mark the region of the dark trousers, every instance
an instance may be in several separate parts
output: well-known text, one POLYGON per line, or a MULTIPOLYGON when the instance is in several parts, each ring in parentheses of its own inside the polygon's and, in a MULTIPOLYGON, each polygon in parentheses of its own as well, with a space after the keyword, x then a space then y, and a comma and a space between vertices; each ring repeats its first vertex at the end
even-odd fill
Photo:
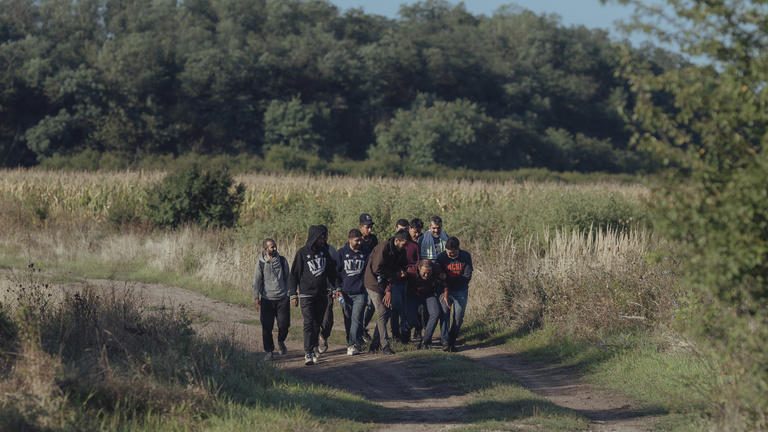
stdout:
POLYGON ((300 297, 300 306, 303 319, 304 349, 305 353, 309 353, 313 352, 314 348, 318 346, 318 341, 322 320, 327 307, 328 297, 325 293, 311 297, 300 297))
POLYGON ((328 340, 331 334, 334 322, 333 307, 333 299, 329 296, 326 308, 325 309, 321 325, 321 329, 320 333, 324 339, 328 340))
POLYGON ((264 298, 261 299, 260 313, 260 320, 262 327, 263 348, 265 352, 272 352, 275 348, 273 337, 274 322, 277 321, 278 331, 278 342, 284 342, 288 334, 290 323, 290 306, 289 297, 278 300, 271 300, 264 298))
POLYGON ((424 334, 421 340, 423 345, 430 345, 432 341, 432 337, 438 322, 441 318, 442 312, 437 296, 430 296, 426 298, 421 298, 414 295, 408 297, 408 312, 409 322, 413 325, 422 320, 420 309, 428 311, 428 318, 424 322, 424 334))

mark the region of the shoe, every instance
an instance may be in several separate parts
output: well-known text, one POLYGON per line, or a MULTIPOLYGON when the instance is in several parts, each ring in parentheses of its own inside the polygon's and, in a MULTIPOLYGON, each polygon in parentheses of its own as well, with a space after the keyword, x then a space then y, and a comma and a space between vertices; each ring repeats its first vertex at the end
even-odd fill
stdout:
POLYGON ((312 356, 312 364, 316 364, 315 365, 319 363, 319 359, 318 355, 317 355, 313 353, 312 356))
POLYGON ((273 360, 273 352, 267 352, 264 357, 264 361, 268 361, 266 362, 273 360))
POLYGON ((351 356, 355 355, 360 354, 360 352, 358 348, 356 346, 352 345, 347 348, 347 355, 351 356))
POLYGON ((326 339, 320 335, 319 340, 319 344, 317 348, 319 354, 322 354, 328 351, 328 344, 326 339))
POLYGON ((280 355, 286 355, 287 353, 287 348, 284 342, 278 342, 279 352, 280 355))
POLYGON ((391 349, 392 348, 388 345, 381 350, 382 354, 387 355, 393 355, 396 353, 391 349))
POLYGON ((370 334, 367 329, 365 330, 364 330, 362 338, 364 343, 367 344, 371 343, 372 339, 372 338, 370 334))
POLYGON ((306 355, 305 353, 305 360, 304 362, 305 366, 309 366, 314 364, 313 360, 314 356, 315 355, 311 353, 307 353, 306 355))
POLYGON ((377 346, 373 346, 373 345, 369 347, 368 352, 370 354, 374 354, 378 352, 379 351, 379 347, 377 346))
POLYGON ((444 345, 443 350, 445 352, 457 352, 455 345, 451 344, 449 344, 445 346, 444 345))
POLYGON ((401 335, 400 342, 403 344, 407 344, 410 342, 410 338, 408 333, 404 333, 401 335))

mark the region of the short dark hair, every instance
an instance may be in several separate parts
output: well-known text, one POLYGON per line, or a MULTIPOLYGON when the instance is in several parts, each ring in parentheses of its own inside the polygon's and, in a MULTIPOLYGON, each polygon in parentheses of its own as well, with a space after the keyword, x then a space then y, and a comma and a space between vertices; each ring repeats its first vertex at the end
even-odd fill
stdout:
POLYGON ((363 236, 360 230, 356 228, 354 228, 350 230, 348 234, 348 238, 354 238, 361 237, 363 236))
POLYGON ((272 242, 273 244, 277 245, 276 241, 271 238, 267 238, 263 240, 262 244, 262 248, 265 249, 266 249, 267 245, 268 242, 272 242))
POLYGON ((460 242, 458 238, 452 236, 447 239, 445 246, 446 249, 455 250, 459 249, 460 245, 460 242))
POLYGON ((442 224, 443 222, 441 217, 437 215, 435 215, 430 218, 430 222, 436 225, 442 226, 442 224))
POLYGON ((409 238, 409 234, 405 231, 398 231, 393 237, 393 239, 408 240, 409 238))
POLYGON ((402 218, 397 220, 396 225, 399 226, 409 227, 410 225, 408 220, 402 218))
POLYGON ((423 227, 424 225, 422 220, 418 218, 415 218, 411 220, 409 226, 420 230, 424 228, 423 227))
POLYGON ((432 261, 427 259, 420 259, 418 263, 418 268, 427 267, 431 268, 432 266, 432 261))

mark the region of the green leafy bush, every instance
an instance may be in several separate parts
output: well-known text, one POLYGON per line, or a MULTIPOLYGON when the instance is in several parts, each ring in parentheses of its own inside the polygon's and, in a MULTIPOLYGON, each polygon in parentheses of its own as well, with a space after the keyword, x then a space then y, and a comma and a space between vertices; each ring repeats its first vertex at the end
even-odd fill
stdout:
POLYGON ((200 169, 198 165, 194 165, 188 169, 176 172, 167 176, 160 185, 149 193, 148 206, 149 219, 155 224, 164 227, 176 227, 185 223, 193 223, 207 227, 231 227, 237 222, 240 206, 244 200, 245 188, 243 184, 234 185, 234 181, 226 170, 219 169, 210 171, 200 169))

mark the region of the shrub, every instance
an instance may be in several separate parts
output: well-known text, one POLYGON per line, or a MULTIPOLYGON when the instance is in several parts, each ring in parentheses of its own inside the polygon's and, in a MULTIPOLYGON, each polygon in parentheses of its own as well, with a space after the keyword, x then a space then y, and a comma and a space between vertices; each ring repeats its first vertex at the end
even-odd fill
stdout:
POLYGON ((156 189, 150 191, 148 203, 149 219, 155 224, 162 227, 176 227, 185 223, 193 223, 207 227, 231 227, 237 222, 240 206, 244 200, 245 188, 243 184, 234 185, 234 181, 227 171, 223 169, 209 171, 200 169, 198 165, 193 165, 191 168, 168 175, 156 189))

